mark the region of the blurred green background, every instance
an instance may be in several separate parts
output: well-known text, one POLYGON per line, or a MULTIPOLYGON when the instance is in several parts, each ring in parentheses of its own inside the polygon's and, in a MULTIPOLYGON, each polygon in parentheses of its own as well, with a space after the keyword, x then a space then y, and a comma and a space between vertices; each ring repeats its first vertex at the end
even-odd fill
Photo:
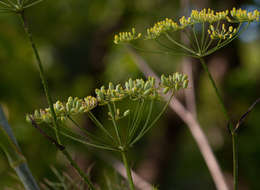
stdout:
MULTIPOLYGON (((113 44, 113 35, 120 31, 128 31, 133 27, 142 32, 154 22, 166 17, 179 18, 183 13, 182 1, 158 0, 125 1, 119 0, 58 0, 52 1, 47 0, 30 9, 26 13, 43 61, 53 100, 66 100, 68 96, 74 96, 83 97, 89 95, 94 95, 94 90, 102 85, 107 85, 109 81, 118 82, 126 80, 130 77, 134 78, 143 76, 136 66, 133 58, 123 46, 117 46, 113 44)), ((37 180, 42 182, 44 178, 56 180, 50 168, 52 166, 71 175, 72 171, 69 165, 57 151, 54 146, 47 141, 32 127, 25 120, 25 114, 31 112, 35 109, 47 106, 31 47, 25 35, 19 18, 10 14, 0 14, 1 27, 0 32, 0 102, 3 106, 9 121, 28 161, 30 167, 37 180)), ((216 189, 204 161, 188 129, 173 111, 168 110, 150 133, 138 144, 137 148, 130 153, 131 159, 131 166, 142 176, 150 182, 164 190, 181 189, 216 189)), ((260 95, 260 30, 259 23, 253 25, 240 39, 233 42, 223 49, 207 58, 209 66, 220 87, 223 97, 235 122, 260 95)), ((232 163, 231 140, 226 128, 227 124, 222 113, 213 90, 199 63, 191 59, 193 66, 198 117, 229 183, 232 184, 232 163)), ((260 116, 260 105, 254 109, 239 132, 239 181, 241 189, 260 189, 258 172, 260 168, 260 116)), ((105 179, 104 173, 112 171, 103 162, 96 158, 93 150, 79 144, 70 142, 70 148, 75 158, 85 170, 92 164, 91 174, 95 182, 102 184, 105 179)), ((182 57, 138 52, 158 74, 181 71, 182 67, 181 63, 182 57)), ((211 8, 217 10, 229 9, 233 7, 240 7, 250 9, 255 8, 260 9, 260 1, 209 0, 197 1, 186 2, 191 9, 211 8)), ((0 190, 6 187, 17 188, 18 181, 13 177, 14 173, 9 166, 4 154, 0 150, 0 190)), ((81 124, 87 126, 91 125, 87 117, 77 118, 81 124)), ((103 114, 97 110, 96 114, 103 114)), ((158 108, 162 105, 158 103, 158 108)))

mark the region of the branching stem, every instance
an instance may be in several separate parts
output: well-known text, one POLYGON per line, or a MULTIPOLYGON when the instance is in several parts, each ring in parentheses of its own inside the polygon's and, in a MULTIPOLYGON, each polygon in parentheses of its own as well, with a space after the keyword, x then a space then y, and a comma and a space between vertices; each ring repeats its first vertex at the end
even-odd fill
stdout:
POLYGON ((213 78, 210 72, 209 71, 204 59, 200 57, 200 61, 203 67, 203 68, 207 74, 218 98, 220 104, 223 112, 226 118, 230 123, 229 128, 231 132, 232 138, 232 144, 233 162, 233 178, 234 190, 238 190, 238 150, 237 146, 238 146, 237 138, 237 134, 232 124, 226 108, 224 104, 224 102, 220 95, 219 91, 213 78))

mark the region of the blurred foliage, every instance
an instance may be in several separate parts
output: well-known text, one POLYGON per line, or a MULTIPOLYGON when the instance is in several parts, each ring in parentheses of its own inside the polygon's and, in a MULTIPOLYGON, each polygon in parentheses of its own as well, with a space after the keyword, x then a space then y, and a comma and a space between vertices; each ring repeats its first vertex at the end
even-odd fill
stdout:
MULTIPOLYGON (((127 1, 113 0, 98 0, 94 1, 78 0, 59 0, 53 1, 47 0, 26 12, 37 44, 40 50, 51 91, 54 100, 60 99, 65 101, 68 96, 75 96, 82 97, 94 94, 94 89, 103 85, 107 85, 109 81, 118 82, 125 80, 130 77, 134 78, 142 76, 130 54, 123 47, 113 45, 113 37, 116 32, 130 30, 133 26, 140 30, 156 21, 166 17, 179 18, 183 11, 180 1, 158 0, 127 1)), ((53 145, 48 142, 34 129, 25 120, 25 114, 31 112, 37 108, 47 106, 34 58, 32 51, 24 33, 19 18, 10 14, 0 14, 0 21, 1 25, 0 36, 0 102, 4 107, 5 111, 34 176, 40 181, 47 177, 51 182, 56 180, 49 166, 53 164, 58 171, 64 171, 70 174, 72 170, 57 151, 53 145)), ((141 163, 145 162, 147 147, 152 142, 159 144, 158 138, 165 138, 166 128, 171 127, 177 134, 170 134, 175 138, 173 150, 166 150, 168 146, 160 147, 166 151, 170 152, 167 165, 152 183, 158 185, 159 189, 167 190, 176 189, 215 189, 214 185, 201 155, 187 128, 177 120, 173 123, 171 119, 174 113, 170 112, 157 123, 155 128, 146 139, 139 142, 139 148, 131 152, 131 166, 138 169, 141 163)), ((259 23, 257 27, 257 35, 253 41, 237 40, 223 50, 209 57, 209 66, 215 66, 210 61, 217 57, 227 58, 227 69, 222 79, 217 80, 230 112, 235 122, 260 95, 260 62, 259 23)), ((198 64, 194 63, 197 107, 199 120, 212 145, 220 164, 228 179, 230 179, 232 168, 232 158, 230 137, 226 128, 226 123, 222 114, 216 98, 208 80, 198 64)), ((259 189, 258 178, 258 170, 260 166, 260 138, 259 140, 260 107, 258 106, 249 116, 239 132, 239 165, 241 189, 259 189)), ((83 168, 88 168, 90 164, 95 162, 91 172, 94 182, 105 185, 107 177, 113 177, 114 171, 103 169, 107 166, 95 157, 94 150, 90 150, 83 146, 66 140, 64 144, 71 144, 70 148, 75 152, 75 158, 83 168)), ((172 57, 163 55, 140 52, 139 53, 158 74, 168 74, 181 69, 181 57, 172 57)), ((0 151, 0 189, 7 187, 15 189, 19 183, 12 177, 13 173, 3 153, 0 151)), ((231 1, 205 1, 207 6, 217 10, 221 10, 235 6, 253 6, 259 9, 260 5, 259 1, 246 1, 246 4, 233 4, 236 2, 231 1)), ((91 130, 96 130, 90 121, 86 117, 74 119, 91 130)), ((202 4, 197 1, 192 1, 191 8, 201 8, 202 4)), ((101 119, 105 113, 94 110, 101 119)), ((161 106, 159 102, 156 106, 161 106)), ((122 182, 121 178, 118 183, 122 182)))

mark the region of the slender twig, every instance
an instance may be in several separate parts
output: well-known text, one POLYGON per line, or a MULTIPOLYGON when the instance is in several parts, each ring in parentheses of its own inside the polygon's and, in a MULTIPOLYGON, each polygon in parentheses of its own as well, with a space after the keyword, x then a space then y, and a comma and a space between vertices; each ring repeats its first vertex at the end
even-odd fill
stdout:
POLYGON ((253 109, 256 105, 256 104, 260 102, 260 98, 258 98, 248 109, 240 118, 237 123, 234 130, 238 130, 238 129, 242 123, 243 123, 245 119, 248 115, 253 109))

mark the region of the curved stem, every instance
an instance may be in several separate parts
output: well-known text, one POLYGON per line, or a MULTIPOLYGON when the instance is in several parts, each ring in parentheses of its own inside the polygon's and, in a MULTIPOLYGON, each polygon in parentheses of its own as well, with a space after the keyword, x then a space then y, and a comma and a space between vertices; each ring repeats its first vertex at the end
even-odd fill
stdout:
POLYGON ((126 171, 130 187, 130 190, 135 190, 135 186, 134 185, 132 176, 130 167, 129 166, 129 165, 126 153, 125 151, 121 151, 121 154, 123 161, 126 171))
POLYGON ((24 14, 24 12, 21 12, 20 15, 23 25, 25 32, 30 42, 38 65, 40 76, 44 90, 46 98, 47 98, 48 104, 50 108, 51 114, 53 118, 53 122, 55 129, 55 133, 58 143, 61 144, 60 138, 58 133, 59 131, 59 129, 56 115, 54 110, 53 103, 48 87, 47 81, 45 77, 44 71, 39 53, 35 43, 33 39, 31 30, 30 30, 28 22, 24 14))

